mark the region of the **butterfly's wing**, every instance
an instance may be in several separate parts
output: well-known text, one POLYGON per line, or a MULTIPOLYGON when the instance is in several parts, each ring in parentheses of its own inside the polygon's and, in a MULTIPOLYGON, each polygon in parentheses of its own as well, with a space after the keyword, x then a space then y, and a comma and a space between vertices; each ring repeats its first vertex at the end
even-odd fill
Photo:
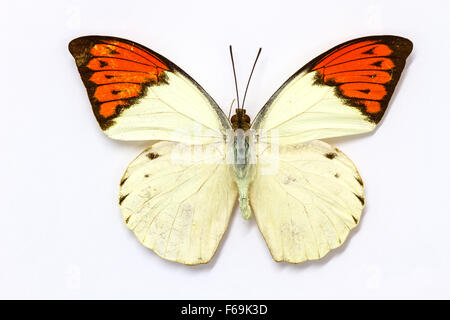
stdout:
POLYGON ((162 56, 136 43, 123 39, 99 36, 89 36, 73 40, 68 47, 74 57, 100 127, 110 138, 122 140, 168 140, 153 145, 132 162, 125 173, 120 185, 120 205, 124 221, 143 245, 154 250, 160 257, 186 264, 207 263, 213 256, 226 229, 237 194, 228 166, 224 161, 224 153, 226 130, 231 128, 227 117, 208 94, 191 78, 177 66, 162 56))
POLYGON ((341 245, 345 240, 350 230, 358 224, 364 204, 363 183, 355 166, 343 153, 324 142, 318 140, 294 145, 270 146, 260 155, 256 170, 255 180, 250 188, 250 201, 258 226, 266 241, 274 260, 294 263, 322 258, 329 251, 341 245))
POLYGON ((206 263, 212 258, 227 227, 237 196, 237 190, 230 171, 230 167, 223 160, 225 151, 207 146, 194 146, 171 142, 160 142, 145 151, 132 162, 122 178, 120 190, 120 205, 124 221, 143 245, 151 249, 164 259, 191 265, 206 263))
POLYGON ((111 138, 122 140, 161 140, 176 141, 192 144, 204 144, 223 140, 226 130, 231 127, 227 117, 214 101, 192 78, 170 61, 153 51, 129 40, 103 36, 89 36, 76 39, 70 42, 69 49, 74 57, 98 122, 103 131, 111 138))
POLYGON ((260 229, 275 260, 295 263, 323 257, 328 251, 342 244, 351 229, 358 224, 364 204, 363 183, 354 165, 342 152, 323 142, 314 139, 357 134, 373 130, 382 118, 404 66, 407 57, 412 49, 412 43, 407 39, 391 36, 373 36, 350 41, 340 45, 319 56, 297 72, 273 95, 255 119, 252 125, 259 136, 259 147, 255 179, 250 187, 250 202, 260 229))
POLYGON ((372 36, 349 41, 333 48, 313 60, 291 76, 269 100, 257 116, 252 125, 252 129, 266 131, 261 137, 261 142, 279 139, 279 144, 298 143, 304 141, 363 133, 371 131, 377 126, 386 110, 389 101, 402 72, 406 60, 412 49, 412 43, 407 39, 394 36, 372 36))

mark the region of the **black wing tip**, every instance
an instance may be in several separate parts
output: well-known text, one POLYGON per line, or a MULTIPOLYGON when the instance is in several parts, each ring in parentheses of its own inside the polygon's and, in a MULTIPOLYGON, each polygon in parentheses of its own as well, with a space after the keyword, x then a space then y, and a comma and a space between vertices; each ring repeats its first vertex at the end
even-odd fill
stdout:
POLYGON ((74 39, 70 41, 68 45, 68 49, 69 51, 72 55, 73 57, 76 54, 77 48, 78 47, 77 44, 78 41, 77 41, 79 38, 75 39, 74 39))
POLYGON ((100 40, 117 40, 124 41, 129 43, 133 43, 133 42, 129 40, 111 36, 93 35, 86 35, 88 36, 84 36, 78 37, 70 41, 68 45, 69 52, 73 55, 75 55, 82 50, 91 44, 92 42, 100 40))
POLYGON ((404 37, 396 36, 392 36, 399 40, 402 44, 404 46, 407 48, 411 48, 410 49, 411 52, 413 48, 413 42, 409 39, 404 37))
POLYGON ((349 41, 350 42, 358 42, 364 40, 383 40, 395 44, 402 49, 406 56, 412 51, 413 47, 413 42, 409 39, 401 36, 393 35, 371 35, 373 36, 368 36, 354 39, 349 41))
POLYGON ((392 42, 396 44, 400 49, 402 51, 405 58, 412 52, 413 48, 413 43, 410 39, 403 37, 399 36, 395 36, 391 35, 392 36, 385 36, 388 38, 392 38, 392 42))
POLYGON ((169 60, 156 52, 134 41, 119 37, 114 36, 96 35, 88 35, 86 36, 82 36, 71 40, 68 46, 70 53, 76 58, 86 50, 94 44, 100 41, 106 41, 106 40, 123 42, 130 45, 140 49, 152 55, 158 59, 172 71, 175 69, 182 70, 174 64, 169 60))
POLYGON ((404 52, 407 58, 412 51, 414 46, 412 41, 406 38, 401 38, 402 42, 401 44, 403 48, 404 52))
POLYGON ((74 39, 70 41, 68 45, 68 49, 72 56, 76 57, 87 48, 92 41, 94 36, 83 36, 74 39))

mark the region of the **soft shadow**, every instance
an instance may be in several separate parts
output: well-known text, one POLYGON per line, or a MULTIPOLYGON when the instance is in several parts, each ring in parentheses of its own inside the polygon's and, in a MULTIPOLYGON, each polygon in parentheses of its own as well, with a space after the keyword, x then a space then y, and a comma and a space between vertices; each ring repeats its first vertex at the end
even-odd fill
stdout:
POLYGON ((111 143, 112 145, 116 145, 120 147, 128 148, 132 147, 133 148, 142 148, 142 150, 143 150, 155 144, 156 143, 161 141, 162 140, 157 140, 137 141, 129 141, 113 140, 105 136, 105 139, 111 143))
MULTIPOLYGON (((344 144, 348 143, 357 139, 363 139, 361 138, 372 136, 374 133, 375 135, 376 128, 374 131, 365 133, 347 136, 330 138, 322 139, 321 140, 325 141, 330 144, 334 146, 339 146, 340 144, 344 144)), ((339 149, 341 148, 339 147, 338 147, 339 149)))

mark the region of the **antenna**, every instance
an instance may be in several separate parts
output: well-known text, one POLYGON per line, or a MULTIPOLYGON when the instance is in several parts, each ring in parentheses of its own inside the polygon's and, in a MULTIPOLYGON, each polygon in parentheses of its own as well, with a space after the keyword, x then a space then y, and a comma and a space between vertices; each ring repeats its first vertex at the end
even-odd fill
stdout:
POLYGON ((229 109, 228 119, 230 119, 230 118, 232 107, 235 101, 235 99, 233 99, 229 109))
POLYGON ((260 47, 256 57, 255 61, 252 68, 251 73, 248 80, 242 104, 242 108, 244 107, 245 103, 245 101, 249 85, 251 79, 257 62, 259 57, 262 50, 260 47))
POLYGON ((229 47, 231 59, 233 71, 235 83, 235 87, 236 91, 237 101, 238 109, 240 108, 239 101, 239 95, 238 91, 237 80, 235 68, 234 59, 233 60, 232 46, 230 45, 229 47))

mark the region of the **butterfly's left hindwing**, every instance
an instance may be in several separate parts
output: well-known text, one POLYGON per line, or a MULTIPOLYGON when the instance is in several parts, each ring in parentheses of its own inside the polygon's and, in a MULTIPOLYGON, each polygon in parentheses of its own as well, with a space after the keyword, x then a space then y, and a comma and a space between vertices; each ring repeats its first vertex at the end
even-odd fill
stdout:
POLYGON ((122 140, 166 140, 194 144, 203 144, 222 141, 226 130, 231 127, 228 119, 210 96, 190 77, 172 62, 153 51, 129 40, 100 36, 88 36, 75 39, 69 45, 69 49, 74 57, 98 122, 103 131, 111 138, 122 140))
POLYGON ((237 196, 237 190, 230 171, 230 167, 225 163, 223 152, 216 148, 205 150, 206 146, 192 146, 171 142, 158 142, 145 151, 130 164, 121 181, 119 202, 124 220, 128 228, 132 230, 141 243, 152 250, 165 259, 191 265, 206 263, 212 258, 227 227, 237 196))
POLYGON ((282 144, 296 143, 318 139, 349 135, 372 131, 380 121, 384 114, 404 66, 406 60, 412 49, 412 43, 407 39, 394 36, 372 36, 349 41, 333 48, 313 60, 302 68, 283 84, 281 88, 272 96, 254 120, 252 128, 257 130, 261 129, 267 133, 264 139, 279 139, 282 144))

